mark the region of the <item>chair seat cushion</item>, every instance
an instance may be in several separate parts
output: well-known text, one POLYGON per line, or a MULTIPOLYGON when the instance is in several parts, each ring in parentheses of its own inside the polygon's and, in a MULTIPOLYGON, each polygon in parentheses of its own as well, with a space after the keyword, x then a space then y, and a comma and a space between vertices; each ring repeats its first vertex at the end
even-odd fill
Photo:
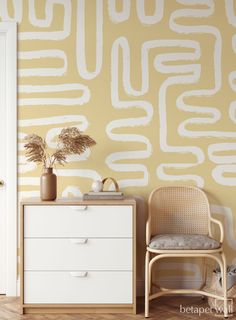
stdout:
POLYGON ((150 242, 149 246, 151 249, 164 250, 207 250, 216 249, 220 247, 220 243, 216 240, 205 235, 199 235, 195 234, 191 235, 185 234, 161 234, 153 237, 150 242))

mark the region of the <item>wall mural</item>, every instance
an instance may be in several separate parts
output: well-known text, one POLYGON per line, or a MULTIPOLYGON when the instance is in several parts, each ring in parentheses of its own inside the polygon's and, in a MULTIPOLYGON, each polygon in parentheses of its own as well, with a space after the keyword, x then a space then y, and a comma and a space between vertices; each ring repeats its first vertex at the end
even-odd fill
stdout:
MULTIPOLYGON (((59 179, 59 196, 77 196, 89 190, 93 179, 109 176, 115 177, 126 194, 135 194, 137 198, 146 200, 152 189, 156 186, 170 184, 189 184, 203 188, 207 192, 215 217, 224 222, 226 234, 225 247, 229 263, 236 262, 236 204, 234 200, 236 189, 236 59, 236 1, 230 0, 93 0, 89 1, 81 0, 0 0, 0 19, 4 21, 18 21, 18 81, 19 131, 19 197, 38 196, 41 170, 32 163, 27 163, 23 152, 24 136, 33 132, 44 136, 52 149, 55 145, 54 138, 64 126, 76 126, 96 139, 97 145, 83 155, 70 157, 67 166, 56 168, 59 179)), ((139 218, 140 244, 143 250, 144 222, 142 211, 139 218)), ((192 265, 186 263, 186 270, 192 265)))

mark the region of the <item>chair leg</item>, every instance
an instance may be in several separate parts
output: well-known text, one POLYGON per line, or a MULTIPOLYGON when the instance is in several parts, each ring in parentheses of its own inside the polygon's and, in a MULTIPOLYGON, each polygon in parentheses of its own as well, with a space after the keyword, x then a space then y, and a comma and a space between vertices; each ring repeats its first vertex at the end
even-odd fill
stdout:
POLYGON ((204 256, 203 261, 203 284, 205 287, 206 284, 207 272, 206 259, 204 256))
POLYGON ((223 291, 224 305, 224 317, 227 318, 228 318, 228 308, 227 291, 226 274, 227 267, 226 265, 226 261, 224 253, 222 251, 221 256, 222 260, 222 264, 220 264, 221 274, 222 278, 222 282, 221 283, 223 291))
POLYGON ((149 265, 150 255, 149 251, 146 251, 145 266, 145 317, 148 318, 149 316, 149 294, 150 290, 149 269, 149 265))
MULTIPOLYGON (((199 286, 199 290, 201 290, 205 287, 206 283, 207 274, 206 259, 204 256, 202 259, 202 279, 203 279, 200 288, 199 286)), ((203 294, 202 299, 206 298, 205 297, 203 294)))
POLYGON ((226 263, 226 259, 224 254, 222 251, 221 255, 223 264, 223 268, 222 269, 224 270, 221 270, 222 278, 223 297, 224 299, 224 317, 227 318, 228 316, 228 311, 227 294, 227 287, 226 272, 227 268, 226 263))

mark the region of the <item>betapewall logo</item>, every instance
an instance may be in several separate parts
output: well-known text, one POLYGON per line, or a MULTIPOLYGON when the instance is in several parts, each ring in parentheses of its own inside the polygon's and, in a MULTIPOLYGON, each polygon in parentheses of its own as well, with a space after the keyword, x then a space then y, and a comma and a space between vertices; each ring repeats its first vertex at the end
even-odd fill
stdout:
MULTIPOLYGON (((220 315, 224 314, 224 310, 223 306, 221 307, 218 306, 215 301, 215 303, 210 307, 196 306, 186 306, 180 305, 179 311, 180 313, 189 314, 195 314, 199 316, 199 317, 203 315, 209 314, 214 315, 220 315)), ((233 315, 233 299, 228 299, 228 317, 232 317, 233 315)))

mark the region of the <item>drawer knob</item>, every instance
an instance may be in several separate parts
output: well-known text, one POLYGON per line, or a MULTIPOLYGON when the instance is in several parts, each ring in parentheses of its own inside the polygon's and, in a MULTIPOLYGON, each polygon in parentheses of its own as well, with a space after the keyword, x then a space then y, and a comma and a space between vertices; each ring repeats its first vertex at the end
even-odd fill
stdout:
POLYGON ((70 275, 73 277, 78 277, 82 278, 83 277, 87 277, 87 274, 89 273, 85 272, 70 272, 70 275))
POLYGON ((87 205, 81 205, 79 206, 70 206, 71 209, 75 211, 85 211, 87 209, 87 205))
POLYGON ((88 240, 89 239, 85 238, 83 239, 70 239, 70 242, 74 244, 86 244, 88 240))

